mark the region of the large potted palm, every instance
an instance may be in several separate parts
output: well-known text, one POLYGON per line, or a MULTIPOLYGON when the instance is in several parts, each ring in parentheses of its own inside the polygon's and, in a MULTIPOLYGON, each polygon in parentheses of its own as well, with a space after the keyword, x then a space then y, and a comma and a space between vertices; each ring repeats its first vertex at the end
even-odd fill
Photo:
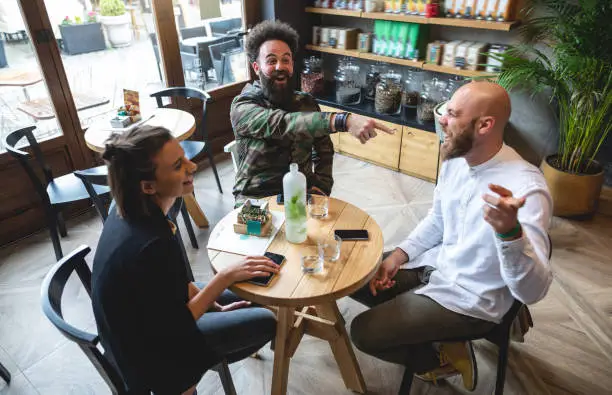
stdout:
POLYGON ((100 0, 100 20, 106 29, 109 42, 114 47, 121 47, 130 46, 132 39, 132 30, 130 16, 126 11, 124 2, 121 0, 100 0))
POLYGON ((503 62, 498 82, 507 89, 526 89, 534 94, 545 92, 551 94, 551 102, 558 117, 559 145, 556 153, 545 158, 541 166, 553 198, 555 216, 588 216, 594 213, 604 179, 602 166, 594 160, 612 126, 612 30, 609 25, 612 20, 612 8, 609 0, 533 0, 524 10, 525 22, 522 28, 523 43, 512 48, 503 55, 492 56, 503 62))

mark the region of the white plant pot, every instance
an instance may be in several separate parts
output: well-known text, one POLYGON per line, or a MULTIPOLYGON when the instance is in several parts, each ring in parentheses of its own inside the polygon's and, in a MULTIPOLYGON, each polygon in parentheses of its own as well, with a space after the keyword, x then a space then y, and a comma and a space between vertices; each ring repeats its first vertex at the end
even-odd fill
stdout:
POLYGON ((128 13, 124 13, 123 15, 117 16, 100 16, 100 21, 106 29, 108 40, 113 47, 125 47, 130 45, 132 41, 132 29, 130 17, 128 13))
POLYGON ((439 122, 440 117, 446 113, 446 107, 447 101, 445 101, 440 103, 434 108, 435 128, 436 134, 438 135, 440 142, 444 142, 444 134, 442 128, 442 127, 439 122))

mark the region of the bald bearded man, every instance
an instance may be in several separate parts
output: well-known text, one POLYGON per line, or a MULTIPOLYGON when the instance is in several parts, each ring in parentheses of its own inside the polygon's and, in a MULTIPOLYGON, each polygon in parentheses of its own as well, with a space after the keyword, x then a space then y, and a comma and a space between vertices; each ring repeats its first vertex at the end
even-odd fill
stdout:
POLYGON ((432 209, 426 217, 395 250, 386 256, 370 284, 354 294, 353 298, 371 307, 352 320, 351 337, 358 349, 383 360, 404 365, 422 379, 433 380, 461 373, 465 388, 473 391, 477 380, 475 360, 471 343, 444 343, 445 339, 483 335, 499 322, 516 299, 527 304, 535 303, 545 296, 552 280, 552 273, 548 262, 549 246, 547 231, 551 219, 552 201, 544 179, 539 170, 521 158, 514 150, 503 143, 503 133, 510 116, 511 108, 509 96, 501 86, 488 82, 472 82, 459 89, 447 105, 447 113, 439 119, 445 136, 441 149, 444 158, 434 196, 432 209))

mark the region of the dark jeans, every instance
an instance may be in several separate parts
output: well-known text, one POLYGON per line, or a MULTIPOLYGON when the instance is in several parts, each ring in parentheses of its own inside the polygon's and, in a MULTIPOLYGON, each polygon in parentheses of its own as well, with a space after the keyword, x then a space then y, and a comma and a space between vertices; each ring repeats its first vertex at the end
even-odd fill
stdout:
MULTIPOLYGON (((276 319, 272 312, 262 307, 249 307, 226 312, 220 312, 210 311, 204 314, 197 322, 198 329, 204 334, 207 343, 217 354, 222 356, 230 363, 240 360, 254 353, 275 337, 276 319)), ((226 289, 217 300, 219 304, 224 305, 243 300, 230 291, 226 289)), ((201 289, 205 284, 196 283, 201 289)))
POLYGON ((403 365, 415 373, 427 372, 439 366, 439 357, 432 343, 458 337, 483 334, 494 327, 494 323, 456 313, 447 309, 428 297, 415 294, 414 290, 427 283, 433 268, 421 268, 412 270, 400 270, 393 279, 397 282, 392 288, 379 292, 376 297, 372 295, 368 284, 350 297, 371 308, 355 317, 351 325, 351 338, 357 348, 368 354, 389 362, 403 365))

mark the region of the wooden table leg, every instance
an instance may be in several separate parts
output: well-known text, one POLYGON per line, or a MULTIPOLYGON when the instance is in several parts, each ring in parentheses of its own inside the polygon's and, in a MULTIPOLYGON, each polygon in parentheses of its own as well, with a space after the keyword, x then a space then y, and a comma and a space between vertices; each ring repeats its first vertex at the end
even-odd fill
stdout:
POLYGON ((345 328, 345 323, 335 301, 333 302, 316 306, 317 314, 320 318, 334 322, 335 330, 338 332, 339 336, 332 340, 328 340, 346 386, 349 389, 362 394, 366 393, 366 387, 364 379, 353 350, 351 342, 345 328))
POLYGON ((194 194, 188 194, 183 196, 184 202, 190 215, 194 221, 196 225, 200 228, 205 228, 209 227, 209 223, 204 213, 199 205, 196 200, 194 194))
POLYGON ((290 356, 288 352, 288 342, 290 333, 293 326, 294 318, 294 309, 290 307, 279 307, 277 317, 277 329, 275 341, 274 360, 271 395, 285 395, 287 390, 290 356))

